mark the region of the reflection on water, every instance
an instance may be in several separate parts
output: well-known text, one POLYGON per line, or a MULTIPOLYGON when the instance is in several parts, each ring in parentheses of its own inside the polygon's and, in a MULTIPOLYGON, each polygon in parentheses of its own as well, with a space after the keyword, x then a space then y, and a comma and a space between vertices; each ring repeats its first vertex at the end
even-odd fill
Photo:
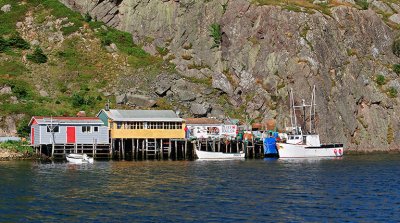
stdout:
POLYGON ((37 221, 52 222, 57 220, 66 221, 143 221, 147 222, 162 221, 248 221, 252 222, 267 221, 349 221, 364 222, 391 221, 396 222, 400 221, 399 212, 400 203, 399 174, 400 155, 374 155, 370 156, 348 156, 341 159, 276 159, 236 161, 183 161, 179 162, 157 161, 133 162, 96 162, 92 165, 76 165, 64 163, 45 163, 25 161, 0 162, 0 221, 10 222, 23 221, 37 221))

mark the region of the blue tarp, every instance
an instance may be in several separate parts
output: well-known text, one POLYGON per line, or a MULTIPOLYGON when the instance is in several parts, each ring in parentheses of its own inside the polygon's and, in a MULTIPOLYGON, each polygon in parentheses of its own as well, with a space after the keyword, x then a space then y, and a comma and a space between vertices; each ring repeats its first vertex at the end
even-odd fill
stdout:
POLYGON ((267 155, 274 154, 278 154, 277 148, 276 145, 276 139, 274 138, 265 138, 264 141, 264 154, 267 155))

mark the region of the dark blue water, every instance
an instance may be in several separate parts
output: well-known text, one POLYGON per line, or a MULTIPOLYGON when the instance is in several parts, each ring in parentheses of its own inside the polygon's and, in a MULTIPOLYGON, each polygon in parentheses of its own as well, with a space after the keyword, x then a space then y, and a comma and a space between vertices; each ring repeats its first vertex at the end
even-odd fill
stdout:
POLYGON ((142 162, 97 162, 92 165, 73 165, 64 163, 46 164, 30 161, 12 161, 0 162, 0 222, 29 222, 33 221, 48 222, 62 221, 85 222, 184 222, 192 221, 201 222, 334 222, 400 222, 400 155, 363 155, 361 156, 347 156, 342 159, 326 160, 301 160, 277 161, 255 160, 246 161, 142 162))

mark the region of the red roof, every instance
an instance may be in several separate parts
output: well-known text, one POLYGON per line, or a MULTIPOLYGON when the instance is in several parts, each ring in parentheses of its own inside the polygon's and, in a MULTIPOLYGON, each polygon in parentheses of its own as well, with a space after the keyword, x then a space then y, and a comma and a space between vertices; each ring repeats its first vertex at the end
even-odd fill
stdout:
POLYGON ((35 116, 31 117, 37 120, 40 119, 45 119, 62 120, 67 120, 65 121, 74 120, 78 120, 76 121, 83 120, 101 120, 97 117, 65 117, 61 116, 57 117, 39 116, 35 116))
POLYGON ((223 123, 216 119, 206 118, 187 118, 185 120, 187 125, 188 124, 204 124, 202 125, 210 124, 214 125, 221 124, 223 123))
POLYGON ((29 126, 35 124, 36 124, 39 122, 48 122, 52 120, 52 121, 59 122, 73 123, 82 122, 88 122, 92 123, 101 122, 101 120, 97 117, 57 117, 39 116, 33 116, 30 121, 29 124, 29 126))

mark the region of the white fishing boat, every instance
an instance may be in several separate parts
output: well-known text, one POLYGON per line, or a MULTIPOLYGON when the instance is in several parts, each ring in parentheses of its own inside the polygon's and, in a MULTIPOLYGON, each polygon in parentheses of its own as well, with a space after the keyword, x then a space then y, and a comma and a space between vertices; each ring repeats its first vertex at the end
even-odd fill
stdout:
POLYGON ((245 157, 245 153, 241 152, 237 153, 232 153, 214 152, 205 151, 197 150, 196 148, 196 154, 198 158, 198 159, 211 160, 216 160, 235 159, 244 159, 245 157))
POLYGON ((95 160, 91 157, 87 156, 87 154, 68 154, 66 157, 67 161, 73 163, 77 164, 88 163, 93 163, 94 161, 95 160))
POLYGON ((304 98, 301 105, 295 105, 292 90, 290 93, 290 115, 292 127, 289 127, 285 143, 277 143, 277 147, 279 155, 279 158, 298 158, 321 157, 339 157, 343 156, 344 151, 343 144, 321 144, 319 136, 315 131, 315 109, 316 105, 315 96, 315 85, 313 90, 310 104, 306 104, 304 98), (299 112, 303 122, 303 128, 297 125, 297 118, 299 112), (304 133, 303 129, 305 129, 308 128, 308 133, 304 133), (306 120, 309 120, 309 123, 306 123, 306 120), (309 109, 309 112, 305 111, 309 109))

